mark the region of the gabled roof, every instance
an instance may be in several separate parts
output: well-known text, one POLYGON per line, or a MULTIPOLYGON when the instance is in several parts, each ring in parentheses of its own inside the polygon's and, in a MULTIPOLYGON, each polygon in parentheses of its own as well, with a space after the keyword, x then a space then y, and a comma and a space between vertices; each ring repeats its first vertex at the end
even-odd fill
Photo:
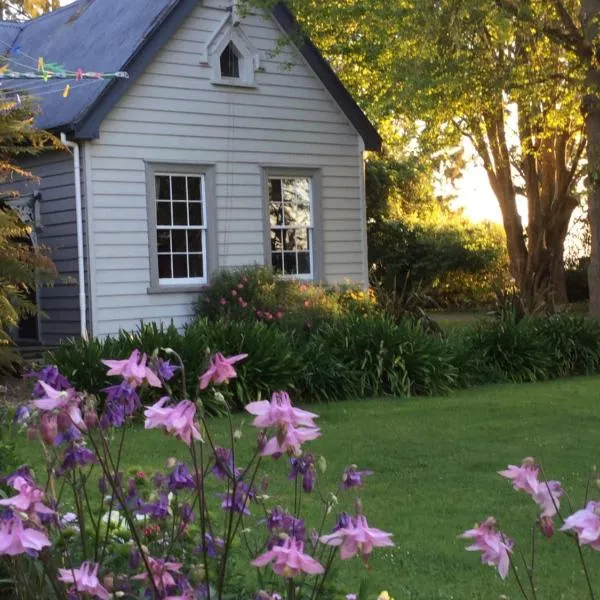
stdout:
MULTIPOLYGON (((98 137, 100 124, 116 103, 134 83, 193 10, 198 6, 200 0, 78 0, 65 7, 25 23, 0 22, 0 53, 6 55, 15 71, 36 71, 37 57, 42 56, 48 61, 59 64, 72 72, 79 68, 99 72, 127 71, 130 79, 96 80, 86 81, 72 87, 68 101, 64 100, 59 92, 60 81, 50 83, 58 93, 40 96, 41 112, 36 122, 40 128, 69 132, 75 139, 92 139, 98 137)), ((298 35, 299 30, 294 17, 281 1, 273 10, 273 16, 284 30, 291 35, 300 52, 362 137, 367 150, 380 150, 381 137, 314 45, 307 38, 298 35)), ((19 82, 19 86, 25 90, 31 84, 19 82)))

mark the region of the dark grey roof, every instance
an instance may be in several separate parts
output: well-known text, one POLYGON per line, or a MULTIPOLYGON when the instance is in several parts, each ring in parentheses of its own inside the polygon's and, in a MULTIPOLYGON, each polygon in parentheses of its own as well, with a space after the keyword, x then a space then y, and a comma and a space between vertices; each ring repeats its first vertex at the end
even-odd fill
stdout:
MULTIPOLYGON (((9 58, 12 69, 20 71, 36 71, 38 57, 43 56, 46 61, 59 64, 71 72, 81 68, 87 71, 102 72, 128 71, 130 79, 84 81, 72 86, 69 97, 66 101, 60 92, 65 83, 58 80, 44 85, 18 81, 19 88, 26 89, 29 84, 34 92, 38 91, 42 111, 36 122, 40 128, 66 131, 80 139, 90 139, 98 136, 99 126, 106 115, 152 61, 154 57, 201 0, 79 0, 65 7, 25 23, 0 22, 0 52, 9 58)), ((294 35, 294 39, 303 55, 364 139, 367 149, 380 150, 382 139, 310 40, 294 35)), ((287 33, 295 33, 297 26, 292 15, 283 3, 279 3, 272 13, 287 33)))

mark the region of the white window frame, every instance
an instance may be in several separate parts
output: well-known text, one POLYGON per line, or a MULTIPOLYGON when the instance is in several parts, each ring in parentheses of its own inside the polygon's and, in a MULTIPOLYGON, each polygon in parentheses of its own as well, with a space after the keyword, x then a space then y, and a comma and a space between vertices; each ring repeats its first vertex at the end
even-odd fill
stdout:
MULTIPOLYGON (((304 281, 319 281, 323 279, 323 264, 322 221, 320 196, 321 192, 321 175, 320 170, 310 168, 306 169, 300 168, 300 169, 263 167, 265 214, 265 264, 271 269, 273 265, 271 242, 271 231, 275 229, 284 231, 288 229, 308 229, 310 274, 287 274, 283 273, 276 275, 284 279, 292 279, 304 281), (270 220, 270 207, 269 184, 271 180, 284 180, 287 179, 308 179, 310 186, 310 225, 300 227, 272 226, 270 220)), ((284 260, 282 256, 282 268, 284 265, 284 260)))

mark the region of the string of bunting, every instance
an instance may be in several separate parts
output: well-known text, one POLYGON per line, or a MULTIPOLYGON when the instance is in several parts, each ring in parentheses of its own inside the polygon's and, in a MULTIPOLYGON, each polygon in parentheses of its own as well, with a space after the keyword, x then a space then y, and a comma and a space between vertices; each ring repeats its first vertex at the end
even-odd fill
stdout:
MULTIPOLYGON (((128 79, 129 75, 126 71, 106 72, 91 71, 80 68, 71 72, 58 63, 48 62, 42 57, 38 57, 37 61, 32 57, 0 40, 1 45, 9 47, 8 54, 13 56, 10 61, 0 67, 0 86, 2 86, 2 80, 27 81, 21 91, 25 93, 31 93, 35 91, 37 95, 47 95, 37 93, 36 85, 49 83, 50 81, 59 82, 63 80, 72 80, 61 86, 63 99, 68 97, 76 82, 118 79, 128 79), (20 62, 14 58, 15 55, 29 58, 35 65, 30 66, 20 62), (24 70, 18 70, 13 67, 20 67, 24 70)), ((20 105, 20 98, 17 93, 17 100, 20 105)))

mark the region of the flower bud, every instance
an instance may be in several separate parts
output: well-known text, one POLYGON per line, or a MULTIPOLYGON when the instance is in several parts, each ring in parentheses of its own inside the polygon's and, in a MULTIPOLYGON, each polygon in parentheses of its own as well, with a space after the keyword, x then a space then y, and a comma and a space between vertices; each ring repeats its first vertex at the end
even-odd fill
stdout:
POLYGON ((85 413, 84 418, 84 422, 88 430, 93 429, 97 427, 99 422, 98 415, 95 410, 90 410, 85 413))
POLYGON ((167 459, 166 466, 167 468, 172 469, 176 466, 178 462, 177 458, 171 457, 167 459))
POLYGON ((73 424, 71 418, 67 412, 62 411, 57 414, 56 420, 57 418, 57 422, 58 430, 61 432, 67 431, 73 424))
POLYGON ((549 538, 553 537, 555 530, 553 518, 551 517, 541 516, 538 523, 540 528, 541 533, 546 537, 549 538))
POLYGON ((103 585, 106 589, 106 590, 110 592, 113 590, 114 584, 114 578, 113 574, 107 574, 103 579, 103 585))
POLYGON ((56 415, 49 413, 45 413, 42 417, 40 423, 40 435, 43 441, 47 444, 53 444, 54 440, 58 433, 58 428, 56 415))
POLYGON ((132 548, 129 554, 129 567, 132 571, 136 571, 138 569, 141 562, 141 555, 136 547, 132 547, 132 548))
POLYGON ((258 435, 257 441, 258 445, 258 449, 262 452, 266 446, 267 442, 267 437, 265 432, 264 431, 260 431, 258 435))
POLYGON ((27 437, 29 441, 34 441, 38 439, 38 429, 34 426, 32 426, 28 428, 27 433, 27 437))

